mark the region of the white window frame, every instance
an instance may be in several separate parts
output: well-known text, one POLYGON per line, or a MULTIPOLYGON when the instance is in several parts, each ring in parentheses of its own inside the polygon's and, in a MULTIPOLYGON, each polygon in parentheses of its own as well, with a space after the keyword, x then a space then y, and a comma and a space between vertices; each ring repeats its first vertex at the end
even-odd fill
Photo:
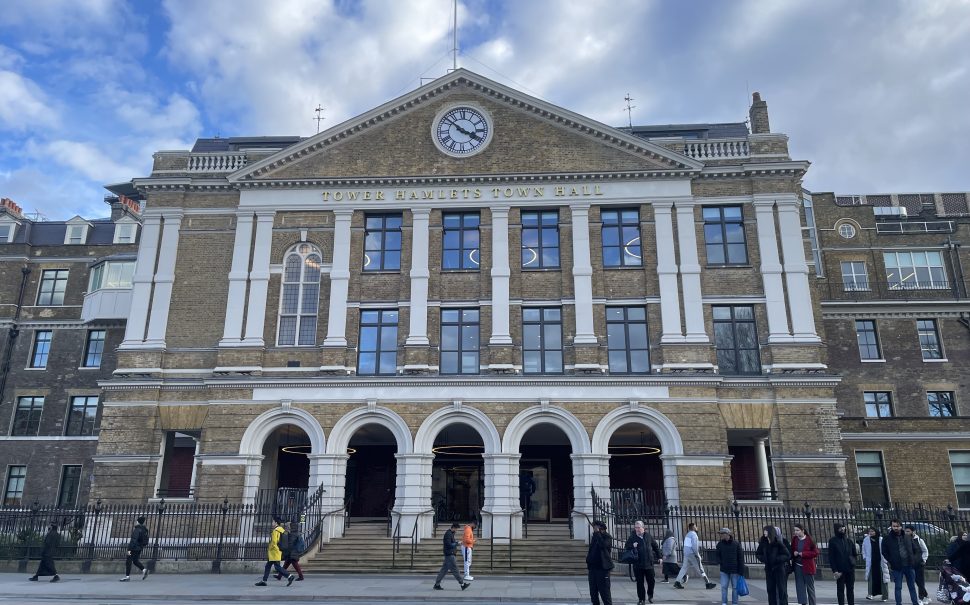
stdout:
POLYGON ((52 351, 53 335, 54 330, 46 329, 34 330, 34 332, 29 353, 28 364, 26 369, 31 370, 46 370, 48 364, 50 360, 50 355, 52 351), (38 340, 38 335, 42 333, 50 333, 50 338, 47 342, 48 349, 47 347, 46 357, 44 365, 34 365, 36 355, 38 340))
POLYGON ((76 217, 66 222, 64 245, 82 245, 86 244, 90 223, 79 217, 76 217))
MULTIPOLYGON (((961 490, 958 490, 957 485, 957 479, 953 471, 953 454, 967 455, 967 462, 961 462, 959 466, 966 466, 970 467, 970 450, 948 450, 948 458, 951 468, 951 477, 953 482, 955 495, 957 504, 959 510, 970 510, 968 507, 959 507, 959 494, 961 490)), ((970 491, 970 484, 966 484, 966 491, 970 491)))
POLYGON ((940 362, 947 361, 946 354, 943 344, 939 324, 936 318, 925 318, 917 318, 916 322, 917 332, 917 340, 921 351, 921 355, 924 362, 940 362), (919 322, 932 322, 933 327, 933 331, 938 349, 939 357, 927 357, 926 354, 927 349, 923 346, 922 337, 923 330, 920 329, 919 322))
POLYGON ((23 495, 25 492, 27 472, 27 464, 9 464, 7 467, 7 471, 5 476, 3 496, 0 500, 0 504, 5 504, 7 499, 10 486, 11 477, 13 468, 23 468, 24 470, 23 477, 20 478, 23 482, 19 491, 21 497, 19 497, 21 505, 23 504, 23 495))
POLYGON ((864 501, 861 483, 861 476, 859 472, 859 468, 858 453, 878 453, 880 461, 881 473, 885 485, 886 499, 888 503, 893 502, 891 494, 891 489, 886 470, 886 463, 884 451, 880 449, 863 449, 861 450, 853 450, 853 456, 856 466, 856 472, 857 484, 859 489, 860 501, 864 509, 872 509, 872 507, 867 507, 864 501))
POLYGON ((890 290, 931 290, 948 289, 950 284, 943 259, 943 253, 938 250, 912 250, 910 251, 887 251, 883 253, 887 282, 890 290), (925 269, 929 274, 936 268, 942 276, 941 280, 936 280, 930 275, 929 281, 921 281, 918 276, 917 269, 925 269), (926 259, 926 264, 917 264, 914 260, 914 255, 924 255, 926 259), (939 264, 930 264, 929 255, 934 255, 939 259, 939 264), (897 275, 896 279, 890 276, 893 270, 897 275), (902 270, 909 270, 904 276, 902 270))
POLYGON ((136 260, 114 261, 104 261, 93 266, 90 271, 89 278, 88 292, 109 289, 131 289, 133 285, 133 278, 136 267, 136 260), (104 285, 113 283, 116 285, 104 285))
POLYGON ((6 236, 0 236, 0 243, 11 243, 15 237, 16 229, 19 225, 18 221, 6 219, 0 219, 0 229, 8 228, 6 236))
POLYGON ((302 242, 289 249, 283 257, 280 292, 277 317, 276 345, 280 347, 299 347, 316 346, 316 333, 319 328, 319 312, 320 282, 322 278, 323 269, 322 264, 322 251, 316 246, 306 242, 302 242), (316 281, 317 295, 315 301, 316 309, 313 313, 303 309, 304 295, 306 287, 314 285, 313 281, 307 281, 307 259, 315 255, 319 262, 316 281), (296 317, 296 322, 293 343, 281 343, 281 328, 284 318, 296 317), (297 308, 295 313, 291 312, 284 313, 284 297, 287 285, 296 286, 297 290, 297 308), (300 336, 304 321, 312 316, 315 323, 313 342, 306 344, 300 344, 300 336), (299 281, 287 281, 287 262, 293 257, 298 258, 300 263, 299 281))
POLYGON ((843 290, 847 292, 862 292, 870 290, 870 283, 868 279, 867 268, 865 261, 840 261, 843 286, 843 290), (861 265, 862 273, 856 271, 857 265, 861 265), (846 272, 847 264, 850 271, 846 272), (851 278, 851 283, 845 278, 851 278))
POLYGON ((113 237, 113 244, 134 244, 137 238, 138 222, 129 218, 123 218, 116 222, 113 237), (130 231, 129 235, 124 235, 125 231, 130 231))

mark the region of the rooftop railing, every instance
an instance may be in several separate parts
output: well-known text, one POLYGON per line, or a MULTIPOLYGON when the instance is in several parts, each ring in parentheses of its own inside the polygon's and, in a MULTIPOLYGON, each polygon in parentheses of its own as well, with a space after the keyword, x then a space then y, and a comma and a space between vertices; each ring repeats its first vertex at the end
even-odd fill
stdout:
POLYGON ((744 139, 709 139, 705 140, 686 140, 684 153, 689 157, 700 160, 744 159, 750 156, 748 141, 744 139))

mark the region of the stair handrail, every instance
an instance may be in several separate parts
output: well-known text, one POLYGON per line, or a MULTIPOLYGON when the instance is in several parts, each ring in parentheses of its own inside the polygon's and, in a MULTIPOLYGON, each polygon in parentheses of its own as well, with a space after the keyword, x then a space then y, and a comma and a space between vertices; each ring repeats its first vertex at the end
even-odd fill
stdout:
POLYGON ((582 515, 587 522, 587 531, 588 529, 587 544, 591 538, 591 529, 593 525, 592 519, 584 512, 574 508, 570 512, 570 521, 569 525, 570 529, 570 538, 575 539, 574 531, 572 523, 572 515, 575 514, 582 515))
POLYGON ((396 568, 396 555, 399 550, 400 538, 401 540, 400 531, 400 516, 396 525, 393 531, 391 538, 392 542, 391 546, 392 554, 392 568, 396 568))
POLYGON ((400 520, 401 513, 397 511, 393 510, 393 508, 389 506, 387 516, 387 532, 386 534, 388 538, 392 538, 393 528, 393 522, 392 515, 398 515, 398 520, 400 520))
MULTIPOLYGON (((317 540, 317 552, 321 552, 323 543, 322 538, 322 527, 325 520, 332 515, 339 512, 343 512, 346 514, 346 506, 342 506, 322 514, 315 524, 310 532, 306 541, 309 547, 307 551, 312 550, 312 544, 317 540)), ((342 529, 342 537, 344 533, 342 529)))
POLYGON ((414 560, 416 549, 416 539, 418 523, 416 516, 415 521, 412 527, 412 530, 410 538, 411 539, 410 550, 410 556, 409 569, 413 570, 414 566, 414 560))

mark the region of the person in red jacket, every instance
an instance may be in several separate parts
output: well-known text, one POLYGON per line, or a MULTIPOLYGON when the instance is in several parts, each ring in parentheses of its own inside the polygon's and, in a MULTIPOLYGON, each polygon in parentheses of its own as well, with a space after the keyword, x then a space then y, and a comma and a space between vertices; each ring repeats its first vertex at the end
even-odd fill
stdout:
POLYGON ((797 601, 801 605, 816 605, 816 596, 814 582, 814 576, 816 572, 816 559, 819 554, 816 544, 801 524, 795 524, 793 528, 793 536, 791 545, 793 566, 796 584, 797 601))

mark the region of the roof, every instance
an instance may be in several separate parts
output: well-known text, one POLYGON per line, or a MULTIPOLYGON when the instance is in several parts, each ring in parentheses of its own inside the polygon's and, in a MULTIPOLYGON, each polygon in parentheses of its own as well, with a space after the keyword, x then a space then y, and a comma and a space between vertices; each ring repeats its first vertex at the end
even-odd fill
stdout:
POLYGON ((707 139, 740 138, 747 137, 749 133, 747 124, 743 122, 735 123, 709 123, 654 125, 639 125, 631 127, 619 127, 618 130, 627 131, 636 136, 645 139, 667 137, 681 137, 691 139, 707 139))
MULTIPOLYGON (((16 230, 16 234, 12 243, 24 243, 29 234, 29 244, 36 246, 63 246, 68 222, 37 222, 29 221, 16 230)), ((115 223, 108 219, 90 219, 85 245, 109 245, 113 243, 115 223)))
POLYGON ((305 139, 298 136, 265 136, 261 137, 198 138, 191 151, 192 153, 207 152, 234 151, 245 149, 284 149, 305 139))

